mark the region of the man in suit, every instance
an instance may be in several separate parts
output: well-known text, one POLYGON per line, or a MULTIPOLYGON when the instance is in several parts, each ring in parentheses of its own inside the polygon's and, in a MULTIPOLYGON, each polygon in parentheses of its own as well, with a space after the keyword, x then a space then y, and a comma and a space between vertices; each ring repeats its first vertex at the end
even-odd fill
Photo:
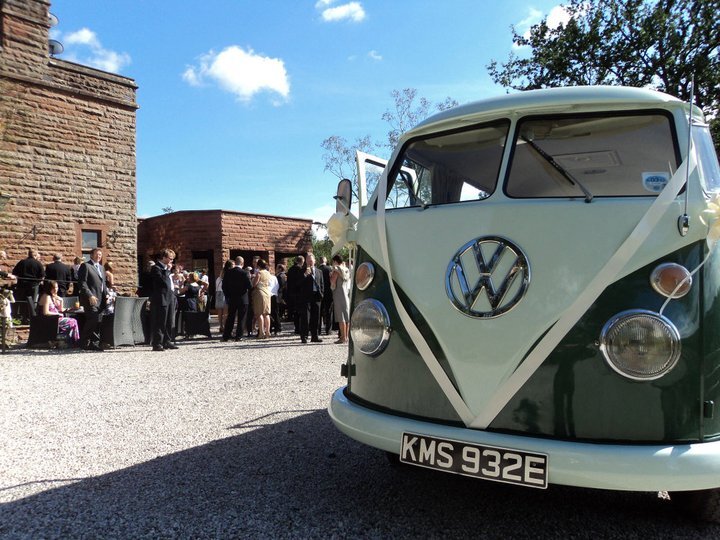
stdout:
POLYGON ((294 325, 294 332, 300 335, 300 307, 298 297, 301 283, 303 276, 303 270, 305 259, 302 255, 296 257, 294 264, 287 272, 287 295, 286 302, 288 310, 288 315, 292 318, 294 325))
POLYGON ((73 275, 72 268, 62 262, 62 254, 56 253, 53 257, 53 263, 48 264, 45 269, 45 275, 46 279, 53 280, 58 283, 58 296, 63 297, 67 296, 67 292, 70 285, 73 281, 73 275))
POLYGON ((300 333, 302 343, 307 343, 307 336, 310 332, 312 342, 322 342, 318 335, 318 331, 320 318, 320 305, 323 297, 324 287, 323 275, 320 269, 315 267, 315 259, 313 254, 309 253, 306 258, 306 264, 303 270, 302 279, 300 283, 298 297, 300 316, 300 333))
POLYGON ((333 294, 329 284, 330 284, 330 277, 332 268, 327 263, 327 258, 323 256, 320 260, 319 268, 323 276, 324 291, 320 309, 320 316, 318 326, 318 334, 322 333, 322 327, 324 324, 326 336, 330 334, 332 324, 331 315, 331 311, 333 300, 333 294))
POLYGON ((236 316, 238 319, 235 335, 235 340, 240 341, 243 335, 243 331, 246 325, 246 317, 248 310, 249 296, 249 292, 252 287, 248 272, 243 268, 244 258, 237 256, 234 267, 226 271, 222 283, 222 288, 227 302, 228 310, 224 328, 222 340, 227 342, 232 334, 236 316))
POLYGON ((102 265, 102 258, 103 254, 101 248, 92 249, 90 260, 80 266, 78 273, 78 292, 79 300, 85 314, 85 321, 80 334, 80 346, 86 350, 101 350, 99 330, 103 311, 106 306, 107 296, 107 289, 104 269, 102 265))
POLYGON ((18 302, 18 315, 22 318, 24 322, 29 322, 30 312, 29 307, 26 302, 27 297, 32 297, 35 303, 38 299, 39 287, 41 282, 45 276, 45 270, 43 264, 39 261, 40 256, 39 252, 33 248, 29 248, 27 258, 20 261, 16 264, 12 272, 17 278, 17 282, 15 286, 14 296, 18 302))
POLYGON ((171 278, 171 264, 175 257, 174 251, 166 248, 161 251, 159 258, 150 270, 152 290, 150 294, 151 342, 153 351, 163 351, 167 349, 177 349, 178 347, 172 343, 172 334, 175 312, 175 300, 174 288, 171 278))

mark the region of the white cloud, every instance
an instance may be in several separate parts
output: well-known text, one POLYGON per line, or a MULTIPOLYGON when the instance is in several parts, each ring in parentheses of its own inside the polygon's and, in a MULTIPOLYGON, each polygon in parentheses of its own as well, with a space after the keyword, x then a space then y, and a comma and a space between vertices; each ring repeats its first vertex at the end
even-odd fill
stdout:
POLYGON ((569 13, 564 6, 558 5, 553 7, 548 15, 547 22, 549 28, 556 28, 562 25, 566 25, 569 21, 571 17, 569 13))
POLYGON ((104 48, 101 43, 95 32, 87 28, 80 29, 63 35, 59 30, 54 33, 54 39, 61 40, 63 44, 67 47, 67 53, 64 57, 68 60, 87 65, 106 71, 116 73, 120 72, 122 68, 130 64, 131 60, 130 56, 126 53, 120 53, 104 48))
POLYGON ((83 28, 79 30, 65 35, 64 41, 69 45, 73 45, 77 44, 82 45, 86 45, 95 48, 101 47, 101 46, 96 34, 88 28, 83 28))
POLYGON ((383 58, 377 51, 373 50, 372 50, 368 52, 368 57, 372 59, 372 60, 381 61, 383 60, 383 58))
MULTIPOLYGON (((515 25, 516 29, 520 33, 526 38, 530 37, 530 27, 539 23, 543 18, 543 13, 535 8, 529 8, 527 16, 515 25)), ((555 29, 562 25, 566 25, 569 21, 571 17, 569 13, 563 5, 557 5, 552 8, 547 16, 547 24, 550 29, 555 29)), ((518 49, 524 48, 513 43, 513 48, 518 49)))
POLYGON ((188 66, 181 77, 190 85, 199 86, 208 80, 214 81, 223 89, 237 96, 239 100, 247 102, 251 100, 255 95, 263 91, 275 92, 287 100, 290 92, 289 78, 284 63, 281 59, 267 57, 256 54, 250 47, 246 50, 234 45, 225 48, 219 54, 212 51, 200 57, 198 65, 194 66, 188 66))
POLYGON ((355 1, 333 7, 328 7, 335 2, 332 0, 319 0, 315 7, 322 10, 321 15, 322 19, 327 22, 335 22, 343 20, 350 20, 354 22, 360 22, 364 20, 366 16, 364 9, 361 3, 355 1))

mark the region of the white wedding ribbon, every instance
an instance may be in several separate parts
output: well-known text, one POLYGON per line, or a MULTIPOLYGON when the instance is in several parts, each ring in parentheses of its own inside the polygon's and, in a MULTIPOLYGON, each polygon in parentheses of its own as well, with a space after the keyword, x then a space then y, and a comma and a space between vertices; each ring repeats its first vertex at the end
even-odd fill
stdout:
POLYGON ((386 168, 380 180, 377 202, 377 211, 380 248, 385 265, 384 269, 387 275, 394 304, 404 327, 432 375, 449 401, 454 410, 466 426, 470 424, 474 416, 454 386, 434 355, 423 336, 405 309, 397 293, 392 276, 392 267, 389 256, 387 241, 387 233, 385 219, 385 203, 387 194, 388 168, 386 168))
POLYGON ((385 217, 385 201, 387 194, 387 167, 380 181, 377 202, 377 210, 380 247, 394 303, 401 321, 429 370, 454 409, 466 426, 477 429, 486 429, 498 414, 533 374, 609 284, 613 282, 642 243, 653 230, 679 193, 695 166, 694 154, 691 150, 688 160, 684 161, 635 227, 631 233, 583 291, 562 315, 509 378, 498 388, 480 414, 475 417, 441 366, 421 333, 399 299, 392 277, 392 266, 390 262, 385 217), (689 160, 690 172, 686 172, 689 160))
POLYGON ((479 429, 486 429, 497 415, 503 409, 516 393, 530 378, 549 355, 606 288, 610 284, 614 281, 636 251, 652 231, 680 192, 689 174, 686 170, 690 160, 690 173, 694 169, 695 164, 692 151, 689 158, 684 161, 627 238, 610 258, 585 289, 578 296, 514 372, 496 391, 480 413, 468 427, 479 429))

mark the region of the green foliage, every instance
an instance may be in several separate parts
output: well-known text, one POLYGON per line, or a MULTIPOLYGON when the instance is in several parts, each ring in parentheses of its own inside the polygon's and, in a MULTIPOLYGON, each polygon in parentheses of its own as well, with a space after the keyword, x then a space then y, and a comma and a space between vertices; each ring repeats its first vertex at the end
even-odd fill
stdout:
POLYGON ((554 27, 548 26, 547 18, 532 27, 527 35, 521 35, 512 27, 514 44, 530 48, 529 58, 511 54, 507 62, 500 64, 494 59, 487 67, 494 81, 507 88, 522 90, 559 86, 608 84, 655 88, 686 101, 691 97, 691 79, 695 78, 695 102, 711 117, 717 116, 720 103, 720 0, 571 0, 564 7, 569 17, 567 23, 554 27))
MULTIPOLYGON (((318 262, 320 257, 326 257, 329 263, 332 257, 332 251, 333 245, 332 241, 328 238, 319 239, 317 234, 313 231, 312 240, 312 250, 318 262)), ((347 247, 344 247, 339 251, 344 260, 348 260, 349 256, 349 251, 347 247)))

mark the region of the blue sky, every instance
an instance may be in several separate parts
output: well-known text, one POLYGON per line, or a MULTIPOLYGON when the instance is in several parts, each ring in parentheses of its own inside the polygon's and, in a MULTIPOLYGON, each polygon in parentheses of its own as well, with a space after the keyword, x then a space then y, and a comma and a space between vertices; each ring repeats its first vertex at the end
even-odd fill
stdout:
POLYGON ((505 60, 512 49, 510 24, 523 30, 546 14, 558 15, 557 0, 359 0, 125 0, 121 2, 96 0, 54 0, 50 9, 60 21, 50 34, 66 47, 59 57, 134 78, 138 85, 137 140, 138 216, 159 215, 167 205, 176 210, 221 209, 327 220, 334 208, 333 199, 337 178, 324 171, 321 142, 333 134, 352 140, 367 134, 380 141, 386 139, 387 125, 380 116, 392 106, 391 90, 416 87, 420 95, 438 103, 449 96, 462 103, 504 93, 490 80, 485 67, 491 59, 505 60))

